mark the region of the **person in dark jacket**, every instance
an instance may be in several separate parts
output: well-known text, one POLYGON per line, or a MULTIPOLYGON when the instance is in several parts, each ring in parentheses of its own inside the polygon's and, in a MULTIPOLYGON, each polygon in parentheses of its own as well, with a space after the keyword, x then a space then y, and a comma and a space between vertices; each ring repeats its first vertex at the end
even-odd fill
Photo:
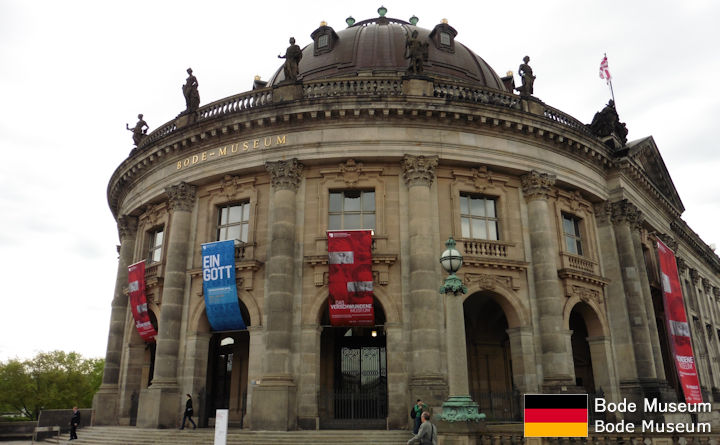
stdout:
POLYGON ((417 434, 407 441, 407 445, 410 445, 414 442, 418 443, 421 445, 438 445, 437 431, 435 426, 429 421, 430 417, 430 412, 423 412, 421 415, 421 421, 422 423, 417 434))
POLYGON ((79 410, 77 406, 73 406, 73 413, 71 417, 70 424, 70 439, 68 440, 73 440, 78 439, 76 432, 76 430, 80 423, 81 419, 81 415, 79 410))
POLYGON ((190 421, 193 425, 193 429, 196 429, 196 425, 192 418, 193 414, 194 414, 191 395, 186 393, 187 398, 186 405, 180 429, 184 429, 186 423, 186 419, 190 421))

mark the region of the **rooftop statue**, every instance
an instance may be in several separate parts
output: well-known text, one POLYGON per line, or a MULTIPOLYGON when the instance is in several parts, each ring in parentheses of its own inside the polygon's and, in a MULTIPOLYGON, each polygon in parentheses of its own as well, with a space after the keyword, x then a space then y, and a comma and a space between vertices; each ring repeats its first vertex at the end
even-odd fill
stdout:
POLYGON ((628 131, 625 123, 619 121, 619 117, 616 110, 615 105, 613 100, 610 100, 606 106, 601 111, 596 113, 592 121, 588 126, 590 132, 599 137, 606 137, 614 134, 621 140, 624 145, 627 141, 627 135, 628 131))
POLYGON ((197 78, 191 73, 193 72, 191 68, 187 68, 187 72, 189 75, 185 83, 182 87, 183 94, 185 98, 186 104, 186 112, 195 112, 199 107, 200 99, 198 89, 198 85, 197 78))
POLYGON ((411 35, 407 38, 406 43, 405 58, 410 60, 410 61, 407 71, 408 74, 422 74, 424 61, 428 59, 428 42, 421 42, 418 38, 418 30, 413 30, 411 35))
POLYGON ((525 97, 533 95, 533 86, 536 76, 533 75, 532 69, 528 64, 530 60, 529 56, 525 56, 523 59, 523 63, 519 66, 518 73, 520 77, 522 82, 521 86, 514 89, 519 92, 521 96, 525 97))
POLYGON ((283 58, 285 61, 283 69, 286 82, 296 82, 299 71, 299 64, 302 57, 302 50, 297 44, 296 46, 294 36, 289 39, 290 46, 288 47, 284 56, 278 54, 278 58, 283 58))
POLYGON ((142 140, 147 134, 149 127, 143 119, 143 114, 138 114, 138 121, 135 126, 132 130, 126 122, 126 129, 133 132, 133 141, 136 147, 137 147, 142 140))

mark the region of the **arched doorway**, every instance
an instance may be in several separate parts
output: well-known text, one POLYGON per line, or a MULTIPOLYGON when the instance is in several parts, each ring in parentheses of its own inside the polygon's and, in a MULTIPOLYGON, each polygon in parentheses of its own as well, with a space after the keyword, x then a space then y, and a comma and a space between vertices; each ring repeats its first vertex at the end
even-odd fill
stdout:
POLYGON ((327 302, 324 306, 321 322, 322 331, 320 341, 320 387, 318 400, 319 408, 320 427, 324 429, 385 429, 388 412, 387 363, 385 324, 385 314, 380 304, 374 300, 375 325, 363 327, 332 327, 330 323, 327 302))
POLYGON ((576 386, 584 389, 588 394, 595 394, 595 381, 593 372, 591 351, 587 338, 589 337, 588 328, 581 312, 585 303, 579 303, 571 310, 569 321, 569 329, 572 330, 571 338, 572 352, 576 384, 576 386))
POLYGON ((481 412, 485 413, 489 420, 516 420, 519 416, 519 393, 514 390, 510 342, 507 332, 508 324, 504 311, 489 292, 481 292, 472 295, 466 299, 463 305, 464 311, 469 385, 471 398, 478 403, 481 412))
MULTIPOLYGON (((242 427, 247 405, 247 396, 250 336, 247 330, 235 331, 212 332, 208 352, 208 362, 204 417, 201 421, 201 425, 213 424, 215 415, 217 409, 228 409, 228 421, 231 426, 242 427)), ((251 325, 249 313, 245 305, 239 300, 241 314, 247 326, 251 325)))

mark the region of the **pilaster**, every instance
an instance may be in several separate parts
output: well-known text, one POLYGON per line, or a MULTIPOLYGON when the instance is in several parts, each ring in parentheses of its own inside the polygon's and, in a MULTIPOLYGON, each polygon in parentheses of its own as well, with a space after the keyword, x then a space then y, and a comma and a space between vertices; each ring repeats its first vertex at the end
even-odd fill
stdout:
POLYGON ((557 264, 559 253, 552 214, 550 210, 549 198, 554 194, 555 175, 532 171, 521 178, 522 190, 527 200, 527 205, 533 274, 535 278, 535 296, 539 312, 540 342, 542 351, 543 387, 548 392, 558 391, 562 387, 574 385, 574 370, 572 366, 572 350, 568 348, 567 335, 563 330, 563 306, 565 302, 557 271, 557 264))
POLYGON ((128 266, 132 263, 137 231, 137 218, 129 215, 123 215, 118 218, 117 222, 120 241, 120 248, 115 287, 112 303, 110 328, 109 332, 102 383, 93 400, 93 407, 95 411, 95 425, 114 425, 118 423, 119 387, 119 380, 123 339, 127 313, 127 297, 123 292, 128 283, 128 266))

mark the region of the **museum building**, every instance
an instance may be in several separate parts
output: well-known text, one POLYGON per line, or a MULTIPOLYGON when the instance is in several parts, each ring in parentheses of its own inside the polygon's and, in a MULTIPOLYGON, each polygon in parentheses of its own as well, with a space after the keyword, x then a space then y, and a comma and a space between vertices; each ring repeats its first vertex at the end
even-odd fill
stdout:
POLYGON ((458 33, 446 20, 429 29, 386 16, 382 7, 378 17, 336 29, 324 23, 310 34, 311 42, 301 49, 291 42, 282 67, 265 83, 256 78, 252 90, 201 106, 191 69, 185 90, 188 109, 148 135, 136 126, 135 147, 111 177, 106 194, 120 234, 119 259, 103 381, 94 401, 95 423, 170 429, 179 425, 186 394, 192 395, 200 425, 213 424, 216 409, 228 409, 231 426, 262 430, 334 428, 408 428, 408 409, 419 397, 437 414, 452 397, 468 396, 491 421, 520 421, 522 393, 585 393, 615 401, 655 396, 663 401, 684 400, 669 341, 657 240, 674 250, 703 401, 713 403, 713 412, 698 416, 717 425, 720 402, 720 259, 681 218, 684 208, 652 136, 626 142, 627 131, 610 103, 588 125, 532 96, 532 73, 527 60, 518 86, 511 73, 501 78, 483 59, 455 38, 458 33), (341 326, 330 322, 328 231, 371 229, 373 323, 341 326), (234 240, 235 287, 245 329, 216 330, 207 317, 201 246, 221 240, 234 240), (147 316, 157 333, 153 340, 141 336, 129 302, 128 267, 143 261, 147 316), (464 262, 457 275, 468 292, 440 294, 438 290, 447 276, 438 259, 452 236, 464 262))

